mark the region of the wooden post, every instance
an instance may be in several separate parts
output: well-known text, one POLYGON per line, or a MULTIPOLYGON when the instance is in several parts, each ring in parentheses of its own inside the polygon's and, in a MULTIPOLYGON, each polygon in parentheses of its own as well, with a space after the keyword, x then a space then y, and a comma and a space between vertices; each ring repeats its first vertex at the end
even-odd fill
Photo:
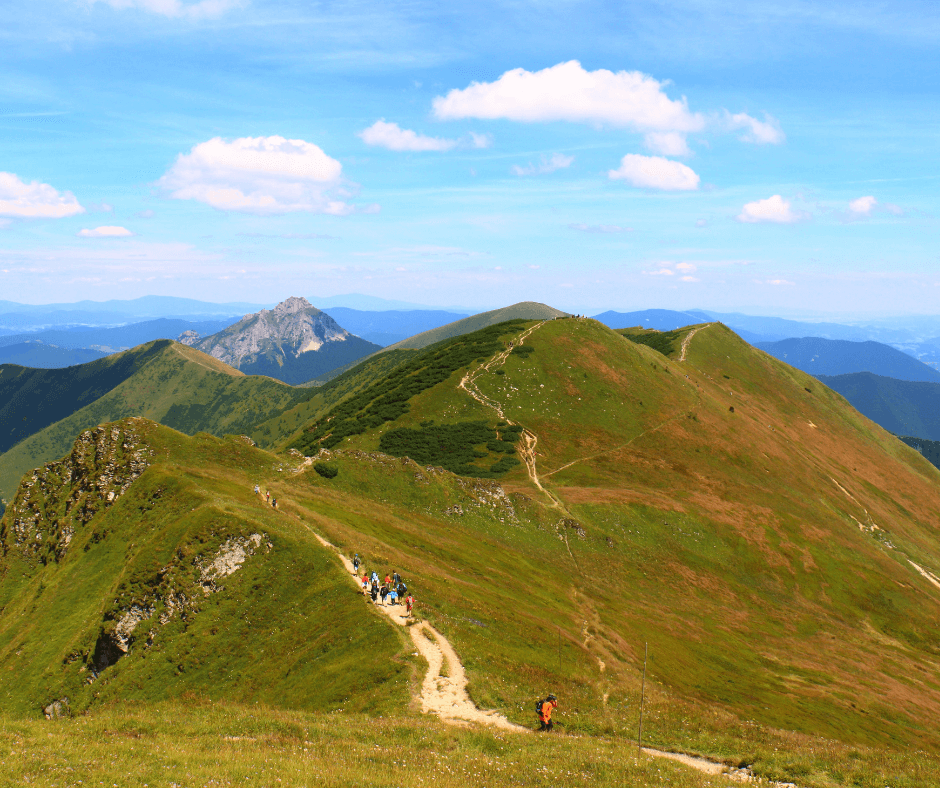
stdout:
POLYGON ((637 742, 638 750, 638 758, 642 751, 642 732, 643 710, 645 695, 645 680, 648 656, 648 641, 645 648, 643 676, 641 687, 641 695, 639 721, 638 736, 637 742))
POLYGON ((557 656, 559 667, 561 662, 560 658, 561 642, 560 626, 556 626, 558 637, 557 656))

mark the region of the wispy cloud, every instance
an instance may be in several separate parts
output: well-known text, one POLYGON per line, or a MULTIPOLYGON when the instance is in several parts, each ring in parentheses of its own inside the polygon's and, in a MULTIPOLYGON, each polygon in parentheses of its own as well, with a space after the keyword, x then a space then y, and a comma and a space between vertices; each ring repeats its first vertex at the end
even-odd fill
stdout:
POLYGON ((539 164, 530 163, 524 167, 517 165, 513 165, 510 170, 512 174, 520 177, 552 173, 552 172, 569 167, 574 161, 574 157, 565 155, 560 153, 555 153, 550 157, 543 155, 539 164))
POLYGON ((134 236, 133 232, 121 226, 100 226, 92 229, 82 229, 76 234, 80 237, 87 238, 124 238, 134 236))
POLYGON ((116 9, 136 9, 152 13, 169 18, 180 18, 194 20, 219 17, 233 9, 245 5, 248 0, 197 0, 197 2, 183 2, 179 0, 88 0, 92 3, 102 2, 116 9))
POLYGON ((615 234, 615 233, 632 232, 633 228, 616 225, 591 225, 580 223, 576 224, 569 224, 567 228, 588 233, 615 234))

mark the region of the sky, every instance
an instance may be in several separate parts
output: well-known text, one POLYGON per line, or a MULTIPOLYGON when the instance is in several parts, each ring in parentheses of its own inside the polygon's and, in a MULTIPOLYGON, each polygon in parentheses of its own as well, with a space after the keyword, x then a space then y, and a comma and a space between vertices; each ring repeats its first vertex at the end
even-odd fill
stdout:
POLYGON ((311 299, 354 293, 432 306, 482 310, 530 299, 577 312, 696 308, 827 319, 940 313, 940 251, 937 246, 940 5, 934 2, 661 0, 657 2, 346 0, 32 0, 0 8, 0 298, 32 304, 172 294, 209 301, 276 302, 295 294, 311 299))

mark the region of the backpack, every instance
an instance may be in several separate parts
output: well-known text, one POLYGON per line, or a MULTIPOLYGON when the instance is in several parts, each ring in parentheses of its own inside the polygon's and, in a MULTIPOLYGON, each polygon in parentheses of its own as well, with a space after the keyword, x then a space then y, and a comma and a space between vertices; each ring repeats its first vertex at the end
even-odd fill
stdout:
POLYGON ((544 702, 544 700, 538 700, 535 705, 535 709, 537 713, 537 714, 541 715, 542 713, 543 706, 544 702))

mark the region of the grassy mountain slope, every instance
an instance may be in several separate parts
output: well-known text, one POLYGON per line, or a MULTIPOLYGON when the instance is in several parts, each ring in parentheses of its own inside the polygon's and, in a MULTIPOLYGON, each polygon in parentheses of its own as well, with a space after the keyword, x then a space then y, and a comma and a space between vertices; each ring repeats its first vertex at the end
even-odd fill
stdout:
POLYGON ((411 398, 405 414, 335 445, 340 472, 332 488, 347 491, 335 501, 330 524, 334 538, 361 545, 364 531, 371 537, 370 548, 421 576, 445 632, 468 658, 479 698, 500 707, 540 686, 563 686, 580 707, 601 715, 601 687, 631 686, 643 642, 649 641, 657 681, 670 692, 774 726, 862 742, 904 741, 937 747, 931 716, 940 710, 940 684, 934 667, 940 650, 940 592, 913 564, 940 576, 940 542, 931 512, 940 502, 940 474, 927 461, 847 406, 843 399, 806 375, 754 350, 718 323, 699 330, 688 343, 686 361, 680 363, 681 341, 667 356, 589 321, 546 322, 527 338, 532 354, 510 354, 503 365, 479 376, 479 391, 538 439, 534 456, 544 494, 534 486, 521 464, 503 476, 502 487, 512 496, 501 523, 482 532, 458 514, 446 530, 418 512, 447 512, 445 501, 421 503, 397 523, 355 499, 374 489, 387 510, 422 486, 417 473, 402 470, 393 488, 394 468, 369 470, 356 452, 374 452, 390 429, 487 420, 496 428, 499 417, 457 388, 464 369, 411 398), (561 665, 550 653, 561 636, 561 665))
POLYGON ((511 306, 475 315, 416 335, 390 346, 387 350, 396 349, 421 349, 446 339, 473 332, 486 327, 510 320, 518 319, 531 320, 542 320, 565 316, 567 313, 537 302, 521 302, 511 306))
MULTIPOLYGON (((10 391, 20 384, 3 407, 5 419, 17 425, 23 417, 32 417, 33 432, 0 456, 0 496, 9 498, 24 472, 65 454, 79 433, 93 425, 133 415, 145 416, 187 433, 203 431, 218 435, 247 432, 255 423, 290 405, 299 392, 291 387, 268 378, 249 377, 196 350, 173 342, 161 340, 98 362, 64 370, 24 370, 18 367, 8 384, 10 391), (37 430, 43 422, 62 412, 60 419, 37 430), (117 359, 110 366, 102 363, 117 359)), ((4 368, 0 378, 3 382, 10 368, 4 368)))
MULTIPOLYGON (((534 698, 554 690, 562 700, 563 729, 585 736, 604 735, 617 747, 635 735, 644 647, 650 645, 644 729, 652 744, 752 764, 759 774, 811 787, 937 784, 940 741, 935 722, 940 709, 940 587, 940 538, 933 515, 940 505, 940 472, 813 378, 753 349, 720 324, 691 327, 654 342, 651 332, 614 332, 593 320, 554 320, 497 326, 413 356, 391 373, 382 391, 361 384, 309 426, 301 438, 310 449, 330 442, 319 458, 339 471, 329 480, 309 467, 278 473, 275 457, 236 441, 174 437, 154 426, 146 436, 152 465, 111 508, 74 527, 73 542, 110 529, 117 512, 138 525, 124 536, 124 555, 137 556, 137 542, 161 523, 189 521, 190 493, 170 487, 178 478, 202 491, 213 508, 201 547, 160 575, 170 551, 162 547, 148 582, 114 583, 99 598, 98 615, 149 605, 148 588, 166 589, 162 577, 194 577, 193 555, 214 556, 225 528, 253 517, 241 496, 258 480, 278 498, 281 509, 236 534, 271 533, 293 540, 310 526, 371 568, 401 571, 418 597, 418 608, 454 645, 466 666, 474 700, 530 725, 534 698), (520 463, 493 478, 471 478, 376 451, 391 434, 408 429, 412 444, 443 458, 466 451, 466 441, 438 441, 444 434, 474 440, 479 434, 460 425, 483 423, 499 440, 470 443, 469 463, 485 470, 511 441, 510 420, 526 429, 514 448, 520 463), (161 515, 144 528, 145 509, 152 505, 161 515), (165 486, 157 499, 149 478, 165 486)), ((61 513, 70 495, 52 496, 53 480, 38 476, 19 491, 41 490, 43 539, 24 533, 33 557, 3 559, 0 659, 16 665, 13 639, 29 620, 38 629, 94 630, 67 625, 88 600, 59 598, 39 615, 29 605, 46 603, 53 562, 71 521, 61 513)), ((62 665, 64 634, 43 652, 32 634, 28 685, 54 694, 87 657, 62 665)), ((215 676, 209 629, 187 642, 202 650, 180 675, 215 676)), ((115 680, 150 658, 139 642, 97 681, 115 680)), ((218 632, 254 615, 245 605, 211 614, 218 632)), ((374 703, 407 706, 400 689, 387 692, 366 681, 374 703)), ((361 620, 342 615, 334 624, 347 638, 362 628, 361 620)), ((24 517, 19 501, 3 519, 5 535, 24 517)), ((181 679, 171 670, 158 677, 167 698, 181 679)), ((61 565, 93 566, 69 546, 61 565)), ((261 615, 283 615, 294 596, 284 596, 261 615)), ((16 694, 15 709, 27 708, 26 692, 16 694)), ((224 693, 246 691, 234 678, 224 693)), ((74 516, 88 510, 79 495, 74 516)), ((109 571, 120 571, 117 547, 109 571)))
POLYGON ((908 436, 899 436, 899 440, 912 447, 920 453, 930 462, 934 465, 940 468, 940 441, 927 440, 908 436))
POLYGON ((870 341, 860 342, 824 339, 817 337, 804 337, 772 342, 756 343, 756 347, 793 366, 815 376, 834 376, 864 372, 902 380, 940 383, 940 372, 901 351, 882 343, 870 341))
POLYGON ((409 660, 401 655, 402 638, 366 610, 309 531, 284 518, 253 493, 253 485, 278 474, 267 455, 240 439, 190 438, 145 420, 131 419, 81 434, 67 460, 47 466, 19 491, 0 528, 3 555, 0 579, 0 670, 16 672, 17 682, 5 682, 1 702, 8 713, 33 714, 51 701, 67 696, 73 713, 100 703, 154 701, 191 696, 293 708, 382 712, 408 703, 409 660), (362 658, 379 652, 385 659, 362 658))
POLYGON ((940 400, 940 383, 905 381, 864 372, 834 376, 820 376, 820 380, 846 398, 857 410, 892 433, 919 437, 931 440, 940 440, 940 411, 936 405, 940 400))

